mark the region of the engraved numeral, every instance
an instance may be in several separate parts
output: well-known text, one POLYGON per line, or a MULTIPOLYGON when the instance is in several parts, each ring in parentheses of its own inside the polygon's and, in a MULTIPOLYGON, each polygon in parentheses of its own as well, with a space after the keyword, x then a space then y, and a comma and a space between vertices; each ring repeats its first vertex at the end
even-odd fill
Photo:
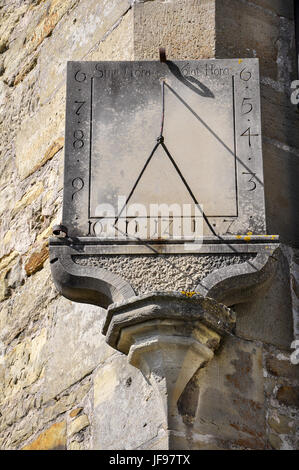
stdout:
POLYGON ((93 222, 89 220, 88 223, 88 231, 87 236, 91 236, 94 235, 93 224, 93 222), (92 231, 93 229, 93 233, 91 233, 92 231))
POLYGON ((230 227, 234 224, 235 220, 229 220, 223 219, 222 222, 221 226, 221 230, 223 230, 223 233, 226 234, 230 234, 232 233, 230 229, 232 228, 230 227))
POLYGON ((247 82, 248 81, 249 81, 252 75, 250 71, 246 71, 246 67, 242 69, 240 73, 240 79, 247 82))
POLYGON ((251 128, 249 127, 240 135, 243 136, 248 136, 249 147, 250 145, 251 147, 251 137, 253 136, 257 136, 260 134, 252 134, 251 132, 251 128))
POLYGON ((85 101, 74 101, 76 102, 74 103, 79 105, 75 113, 76 113, 77 116, 80 116, 80 111, 83 106, 85 103, 85 101))
POLYGON ((82 130, 76 130, 73 135, 75 139, 73 143, 73 147, 76 149, 80 149, 84 146, 84 142, 83 137, 84 139, 84 134, 82 130))
POLYGON ((72 185, 75 190, 72 195, 72 201, 75 195, 75 194, 82 190, 84 186, 84 182, 82 178, 81 177, 77 177, 73 179, 72 184, 72 185))
POLYGON ((87 78, 85 73, 80 70, 78 70, 75 74, 75 80, 80 83, 84 82, 85 80, 86 82, 86 78, 87 78))
POLYGON ((256 175, 256 173, 248 172, 242 172, 242 174, 247 175, 251 175, 251 178, 247 181, 252 185, 249 189, 248 187, 248 191, 253 191, 255 190, 257 186, 255 181, 254 180, 254 179, 256 175))
POLYGON ((243 98, 243 103, 242 101, 241 109, 242 115, 244 115, 248 114, 252 111, 253 107, 252 103, 248 102, 245 101, 250 100, 252 99, 250 98, 243 98), (247 111, 246 109, 243 109, 247 107, 247 111), (249 106, 249 110, 248 108, 249 106))

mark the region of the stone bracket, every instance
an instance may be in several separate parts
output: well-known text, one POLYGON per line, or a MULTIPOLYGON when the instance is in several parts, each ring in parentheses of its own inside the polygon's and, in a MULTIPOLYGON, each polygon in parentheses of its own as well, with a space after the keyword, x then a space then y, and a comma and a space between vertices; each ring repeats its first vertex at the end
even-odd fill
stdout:
POLYGON ((210 362, 214 355, 214 351, 219 347, 222 336, 233 334, 236 319, 233 311, 211 299, 198 295, 188 298, 182 294, 170 292, 155 292, 138 296, 118 304, 111 305, 108 310, 103 330, 108 344, 117 350, 127 355, 129 363, 138 368, 152 385, 158 396, 165 416, 164 427, 169 436, 166 448, 173 448, 169 431, 179 431, 181 426, 181 418, 178 412, 178 401, 186 386, 197 370, 210 362))
MULTIPOLYGON (((73 256, 95 256, 116 255, 133 256, 139 254, 146 255, 166 255, 175 254, 179 244, 169 243, 160 244, 155 243, 150 246, 159 252, 155 254, 147 244, 136 244, 136 242, 121 244, 110 241, 91 238, 70 238, 56 237, 49 240, 50 260, 53 279, 58 291, 67 298, 77 302, 94 304, 107 309, 111 303, 124 301, 134 297, 136 293, 126 278, 126 272, 121 276, 99 267, 83 266, 73 261, 73 256)), ((248 237, 250 240, 230 236, 219 239, 212 237, 205 237, 197 256, 208 256, 237 254, 241 255, 256 255, 255 260, 218 269, 210 274, 195 288, 196 292, 206 297, 211 297, 227 305, 231 305, 249 300, 252 295, 258 290, 265 287, 275 273, 276 265, 275 253, 279 248, 278 237, 270 236, 248 237)), ((178 248, 181 253, 182 248, 178 248)), ((190 254, 189 250, 186 254, 190 254)))
POLYGON ((280 249, 278 244, 269 250, 258 253, 254 260, 245 262, 241 264, 228 266, 214 271, 210 274, 196 287, 196 291, 206 297, 210 297, 228 306, 248 301, 253 298, 257 292, 267 287, 271 281, 277 269, 277 262, 280 249))
POLYGON ((50 261, 53 280, 58 292, 68 299, 72 301, 97 305, 106 309, 111 303, 128 299, 136 294, 130 284, 120 277, 104 269, 81 266, 76 265, 69 254, 62 254, 50 248, 50 261))

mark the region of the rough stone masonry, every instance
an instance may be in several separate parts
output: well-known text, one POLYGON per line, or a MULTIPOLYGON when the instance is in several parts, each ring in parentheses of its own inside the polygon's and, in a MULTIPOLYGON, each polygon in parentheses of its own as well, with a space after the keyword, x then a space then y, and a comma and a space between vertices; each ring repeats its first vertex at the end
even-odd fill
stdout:
MULTIPOLYGON (((290 362, 291 343, 298 337, 299 279, 298 225, 295 220, 298 201, 299 114, 290 101, 290 82, 296 79, 295 70, 293 2, 289 0, 174 0, 168 1, 87 0, 0 0, 0 7, 0 234, 0 449, 157 449, 164 431, 157 393, 138 369, 128 364, 126 356, 109 347, 101 333, 105 314, 99 307, 70 302, 58 294, 51 279, 47 243, 53 225, 61 220, 66 62, 70 60, 131 60, 158 59, 158 46, 166 46, 169 59, 188 59, 260 57, 263 146, 268 232, 281 235, 283 243, 276 274, 269 285, 251 300, 232 307, 236 314, 236 334, 225 341, 208 366, 195 372, 180 397, 178 409, 190 449, 298 449, 298 367, 290 362)), ((206 267, 197 261, 198 273, 219 268, 212 258, 206 267)), ((142 281, 135 277, 140 292, 144 292, 142 281)), ((134 277, 134 263, 127 268, 134 277)), ((174 282, 175 288, 185 289, 174 282)))

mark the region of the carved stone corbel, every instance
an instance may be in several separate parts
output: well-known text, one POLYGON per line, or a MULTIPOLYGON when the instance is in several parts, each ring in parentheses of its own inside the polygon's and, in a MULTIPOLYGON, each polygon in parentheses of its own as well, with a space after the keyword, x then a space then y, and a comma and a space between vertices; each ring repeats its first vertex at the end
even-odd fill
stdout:
POLYGON ((163 425, 166 437, 161 445, 163 449, 175 449, 175 435, 180 432, 183 426, 181 417, 178 412, 178 401, 187 384, 199 368, 203 367, 213 358, 215 350, 219 347, 222 336, 233 333, 235 325, 235 314, 226 307, 209 298, 204 298, 198 295, 188 298, 182 294, 170 292, 166 293, 156 292, 135 297, 122 303, 111 305, 108 309, 106 320, 103 330, 108 344, 117 350, 127 355, 129 363, 141 370, 143 374, 157 392, 164 415, 164 421, 163 425))
POLYGON ((65 254, 61 255, 59 251, 52 248, 50 256, 51 271, 54 283, 59 293, 70 300, 78 302, 91 304, 106 308, 114 302, 119 302, 130 298, 136 294, 130 284, 119 276, 107 270, 95 267, 81 266, 76 265, 69 254, 65 254))
POLYGON ((279 245, 271 251, 266 251, 258 253, 254 260, 218 269, 214 271, 210 274, 196 287, 196 291, 205 297, 210 297, 228 306, 230 306, 249 301, 254 298, 255 294, 261 290, 268 287, 276 272, 280 250, 279 245))

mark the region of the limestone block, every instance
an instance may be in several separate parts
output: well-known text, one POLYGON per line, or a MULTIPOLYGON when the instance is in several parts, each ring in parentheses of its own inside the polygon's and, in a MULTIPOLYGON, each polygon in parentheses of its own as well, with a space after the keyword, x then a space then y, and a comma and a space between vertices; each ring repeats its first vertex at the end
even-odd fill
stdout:
POLYGON ((1 122, 3 118, 4 120, 5 118, 5 113, 7 110, 6 105, 7 107, 7 102, 9 98, 10 93, 9 87, 2 81, 0 81, 0 112, 1 122))
POLYGON ((23 124, 17 135, 15 144, 16 148, 16 163, 18 172, 21 180, 33 173, 50 159, 63 147, 64 139, 64 125, 65 91, 61 89, 52 102, 42 107, 33 117, 29 117, 23 124))
POLYGON ((50 308, 54 317, 54 325, 53 332, 47 344, 47 351, 45 352, 47 360, 45 371, 45 384, 42 391, 43 395, 43 401, 47 401, 54 397, 93 371, 97 366, 103 362, 113 354, 114 350, 107 345, 104 338, 101 334, 101 330, 103 321, 102 310, 98 307, 81 304, 75 304, 63 298, 59 298, 50 308))
POLYGON ((32 339, 28 339, 18 344, 11 350, 8 353, 5 357, 6 372, 5 379, 6 386, 10 391, 10 395, 14 395, 20 392, 22 388, 27 387, 35 382, 41 376, 44 360, 42 352, 47 340, 47 332, 45 328, 37 336, 32 339))
POLYGON ((280 92, 264 84, 261 84, 262 129, 264 138, 266 137, 280 143, 287 143, 288 147, 293 147, 299 151, 299 137, 297 132, 299 124, 299 114, 296 107, 291 102, 289 94, 280 92))
POLYGON ((44 245, 41 250, 36 252, 32 253, 30 257, 25 265, 25 269, 27 276, 33 275, 34 274, 38 271, 42 269, 45 261, 48 259, 49 255, 49 250, 47 246, 48 245, 44 245))
POLYGON ((63 422, 53 424, 52 426, 38 436, 37 439, 30 444, 24 447, 22 450, 66 450, 66 423, 62 421, 63 422))
POLYGON ((169 59, 201 59, 214 57, 215 37, 215 4, 214 0, 178 0, 174 2, 167 2, 163 3, 159 1, 140 3, 135 5, 134 10, 134 50, 135 60, 147 60, 159 58, 159 47, 165 47, 169 59))
POLYGON ((283 145, 276 145, 270 141, 264 141, 263 146, 265 185, 267 224, 269 233, 279 233, 281 240, 287 244, 292 244, 297 242, 299 235, 299 226, 298 219, 296 215, 299 202, 298 177, 298 157, 296 152, 291 151, 283 145))
POLYGON ((14 267, 17 263, 17 258, 19 257, 19 253, 16 251, 11 252, 8 256, 4 256, 0 261, 0 301, 4 300, 6 298, 10 295, 9 288, 9 287, 13 284, 9 282, 8 278, 9 274, 14 267))
POLYGON ((260 346, 231 337, 226 339, 221 350, 207 366, 199 371, 193 382, 193 398, 187 395, 181 397, 181 403, 180 410, 186 423, 189 422, 193 423, 193 432, 226 442, 226 445, 231 444, 246 448, 261 449, 265 447, 265 420, 262 357, 262 350, 260 346))
POLYGON ((269 438, 269 442, 272 448, 272 449, 279 450, 281 449, 282 443, 282 442, 279 436, 275 435, 274 433, 270 433, 269 438))
POLYGON ((141 448, 142 444, 166 433, 161 427, 164 420, 163 412, 160 406, 159 397, 154 394, 152 388, 144 378, 140 371, 128 364, 126 356, 117 355, 114 359, 98 370, 94 378, 94 408, 93 431, 93 449, 98 450, 121 449, 125 450, 141 448))
POLYGON ((68 447, 68 450, 73 450, 71 451, 79 450, 83 450, 84 448, 83 444, 75 441, 73 442, 71 442, 68 447))
POLYGON ((262 9, 255 8, 250 2, 241 2, 238 0, 223 0, 216 2, 216 57, 226 58, 261 57, 262 59, 260 64, 261 70, 261 74, 276 80, 278 71, 278 66, 276 62, 276 58, 278 54, 277 37, 279 33, 279 16, 270 15, 262 9))
POLYGON ((14 207, 15 199, 15 188, 11 185, 9 185, 0 191, 0 215, 4 214, 5 212, 10 210, 14 207))
POLYGON ((134 48, 133 13, 130 9, 122 18, 118 26, 107 35, 88 53, 85 59, 92 61, 98 61, 113 60, 117 61, 124 60, 134 60, 134 48))
POLYGON ((269 422, 268 420, 270 426, 272 430, 279 434, 293 434, 295 431, 295 423, 291 419, 286 416, 279 414, 270 417, 269 422))
POLYGON ((38 53, 36 53, 31 56, 25 60, 25 64, 19 71, 14 79, 13 84, 15 86, 22 82, 27 75, 33 70, 37 63, 38 57, 38 53))
POLYGON ((80 415, 79 417, 70 422, 70 423, 68 426, 68 436, 72 436, 77 433, 89 426, 89 420, 87 416, 88 415, 80 415))
POLYGON ((16 251, 14 251, 9 254, 10 255, 5 256, 0 259, 0 272, 6 270, 14 259, 18 256, 18 252, 16 251))
POLYGON ((77 408, 76 408, 70 412, 70 416, 71 418, 75 418, 76 416, 82 412, 83 408, 81 407, 77 408))
POLYGON ((299 365, 292 364, 290 360, 281 360, 275 357, 271 356, 270 356, 266 358, 266 366, 268 371, 273 375, 277 377, 285 377, 292 380, 299 380, 299 365))
MULTIPOLYGON (((57 293, 52 283, 49 268, 49 264, 47 261, 44 269, 40 271, 38 275, 30 277, 15 295, 13 299, 8 300, 8 304, 3 304, 0 313, 0 330, 2 334, 3 341, 9 342, 25 329, 26 326, 44 315, 48 305, 57 295, 57 293)), ((34 328, 37 329, 38 325, 35 323, 34 328)))
POLYGON ((28 6, 23 3, 18 5, 14 2, 10 2, 2 7, 4 11, 1 14, 0 37, 1 38, 0 43, 0 50, 2 54, 8 49, 9 45, 10 34, 11 34, 15 26, 20 18, 26 11, 28 6))
POLYGON ((283 386, 281 387, 280 387, 277 393, 277 400, 282 404, 287 406, 299 408, 299 387, 283 386))
POLYGON ((91 49, 92 49, 103 40, 105 36, 130 7, 129 0, 81 0, 76 8, 71 11, 66 21, 59 22, 52 35, 43 45, 40 54, 40 65, 41 103, 44 103, 61 84, 65 78, 66 64, 67 60, 83 60, 91 49), (49 62, 49 54, 52 58, 49 62))
POLYGON ((234 309, 237 314, 237 324, 236 329, 237 335, 248 339, 266 342, 285 349, 289 349, 293 338, 293 324, 290 291, 289 268, 287 260, 281 252, 278 259, 278 265, 276 273, 267 290, 268 291, 257 293, 252 301, 236 305, 234 309))
POLYGON ((12 216, 16 215, 18 211, 22 210, 26 207, 30 205, 33 201, 37 199, 39 195, 43 192, 44 187, 42 182, 40 182, 36 184, 26 192, 24 196, 18 201, 12 211, 12 216))
POLYGON ((291 19, 295 16, 294 15, 293 2, 290 0, 251 0, 251 4, 252 3, 256 4, 257 7, 261 7, 264 9, 269 10, 269 12, 278 16, 284 16, 291 19))
MULTIPOLYGON (((30 65, 36 66, 37 55, 33 54, 46 37, 50 35, 57 24, 63 17, 67 11, 71 9, 77 0, 48 0, 42 4, 27 6, 25 5, 22 12, 23 16, 18 23, 16 29, 14 24, 8 23, 12 28, 11 32, 6 32, 9 37, 9 41, 7 45, 7 51, 5 55, 5 69, 4 79, 11 84, 17 85, 31 69, 30 65), (35 59, 35 64, 31 64, 35 59), (17 30, 19 34, 16 34, 17 30)), ((14 19, 12 15, 11 22, 14 19)))
POLYGON ((48 422, 53 420, 59 415, 66 412, 72 408, 75 404, 80 402, 86 395, 89 391, 91 386, 89 380, 83 380, 81 383, 69 390, 63 392, 63 394, 57 399, 48 401, 44 404, 43 417, 44 422, 48 422))

